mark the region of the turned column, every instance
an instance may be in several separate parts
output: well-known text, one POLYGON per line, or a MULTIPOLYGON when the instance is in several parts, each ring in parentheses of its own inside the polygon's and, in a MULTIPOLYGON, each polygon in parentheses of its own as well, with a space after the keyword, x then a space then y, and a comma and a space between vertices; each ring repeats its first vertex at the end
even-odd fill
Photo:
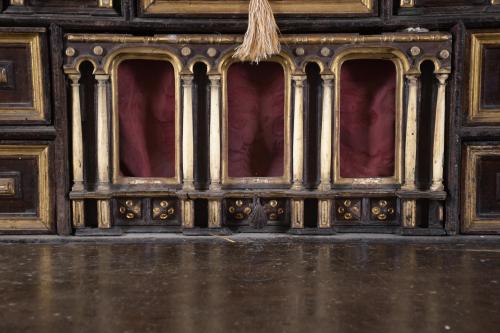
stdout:
POLYGON ((304 116, 303 89, 304 85, 303 83, 306 77, 302 75, 297 75, 292 77, 294 84, 294 105, 293 128, 293 183, 292 188, 295 190, 299 190, 303 189, 304 149, 304 116))
POLYGON ((183 101, 183 106, 182 110, 183 116, 182 126, 183 124, 182 137, 182 142, 183 190, 194 190, 194 149, 193 108, 193 75, 182 75, 183 101))
MULTIPOLYGON (((109 189, 109 161, 110 157, 109 140, 109 124, 107 93, 107 84, 109 80, 109 75, 95 75, 95 79, 97 80, 97 158, 97 165, 98 191, 105 191, 109 189)), ((98 224, 99 228, 111 228, 110 204, 109 200, 98 200, 97 206, 98 212, 98 224)))
POLYGON ((444 157, 445 133, 445 123, 446 101, 446 85, 449 74, 437 74, 436 77, 439 82, 436 105, 435 118, 434 142, 433 147, 433 178, 431 187, 431 191, 440 191, 444 190, 443 179, 444 157))
POLYGON ((221 75, 210 75, 210 153, 209 151, 210 158, 210 190, 219 190, 221 186, 221 130, 220 123, 221 113, 220 104, 220 85, 221 75))
POLYGON ((331 188, 331 174, 332 152, 332 106, 333 84, 333 75, 322 75, 323 85, 322 121, 321 128, 320 162, 320 181, 319 190, 326 191, 331 188))
POLYGON ((403 187, 406 190, 416 190, 416 166, 417 144, 417 104, 418 102, 417 97, 419 76, 411 74, 406 76, 408 84, 408 98, 407 111, 406 128, 405 151, 405 177, 403 187))
MULTIPOLYGON (((72 158, 73 184, 72 191, 84 191, 83 178, 83 149, 82 128, 81 115, 80 92, 80 86, 79 82, 81 75, 79 74, 72 74, 68 76, 72 81, 71 85, 72 89, 72 158)), ((84 218, 84 200, 72 200, 72 216, 73 226, 77 229, 85 226, 84 218)))

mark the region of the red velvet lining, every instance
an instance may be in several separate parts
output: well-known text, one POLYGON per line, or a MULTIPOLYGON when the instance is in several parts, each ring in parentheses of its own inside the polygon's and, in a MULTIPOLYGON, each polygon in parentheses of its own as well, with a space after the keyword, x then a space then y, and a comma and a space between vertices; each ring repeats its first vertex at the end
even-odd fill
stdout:
POLYGON ((168 62, 164 61, 135 59, 123 61, 118 68, 118 99, 119 121, 119 145, 120 171, 123 176, 134 177, 175 177, 175 78, 173 66, 168 62))
POLYGON ((395 109, 396 87, 396 69, 394 63, 388 60, 362 59, 348 60, 342 65, 340 83, 340 177, 349 178, 390 177, 394 175, 395 159, 395 109))
POLYGON ((284 113, 284 98, 285 88, 283 67, 278 63, 272 62, 262 62, 257 65, 246 63, 235 63, 229 67, 227 75, 228 115, 228 176, 233 177, 279 177, 284 175, 284 113))

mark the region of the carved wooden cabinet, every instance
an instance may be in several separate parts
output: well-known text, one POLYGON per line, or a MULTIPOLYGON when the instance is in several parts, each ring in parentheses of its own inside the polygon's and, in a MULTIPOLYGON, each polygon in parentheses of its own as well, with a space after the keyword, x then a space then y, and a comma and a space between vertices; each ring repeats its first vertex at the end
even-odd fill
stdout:
POLYGON ((246 29, 248 1, 116 0, 6 0, 0 6, 0 233, 119 234, 126 232, 182 232, 192 234, 240 232, 288 232, 296 234, 330 234, 338 232, 378 232, 408 235, 438 235, 464 233, 498 233, 498 146, 500 142, 500 22, 500 3, 495 0, 328 0, 321 1, 269 0, 281 31, 281 52, 257 64, 241 62, 232 56, 246 29))

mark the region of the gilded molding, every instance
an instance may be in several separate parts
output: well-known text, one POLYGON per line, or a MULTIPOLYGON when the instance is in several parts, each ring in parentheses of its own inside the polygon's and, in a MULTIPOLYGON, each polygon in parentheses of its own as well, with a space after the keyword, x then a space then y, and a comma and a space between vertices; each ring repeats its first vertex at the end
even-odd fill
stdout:
MULTIPOLYGON (((248 1, 242 0, 226 0, 222 1, 198 0, 140 0, 140 7, 146 14, 194 14, 198 15, 203 14, 246 14, 248 9, 248 1)), ((370 14, 374 6, 374 0, 346 0, 342 1, 332 0, 328 1, 322 0, 312 0, 305 2, 299 2, 287 0, 282 0, 278 1, 271 1, 271 5, 275 13, 280 14, 370 14)))
POLYGON ((111 119, 113 159, 112 163, 113 168, 112 177, 113 184, 137 185, 146 184, 152 184, 173 185, 181 183, 181 119, 180 115, 181 105, 181 84, 179 75, 181 66, 177 58, 170 53, 160 49, 149 47, 139 47, 131 49, 126 48, 118 50, 109 54, 103 67, 104 71, 111 73, 112 109, 111 119), (119 163, 119 121, 118 98, 118 67, 124 61, 132 59, 151 60, 161 60, 169 62, 174 69, 175 83, 175 168, 175 176, 171 178, 158 178, 152 177, 148 178, 140 177, 126 177, 120 174, 119 163))
POLYGON ((500 219, 498 216, 482 217, 478 215, 478 203, 477 199, 478 177, 478 169, 480 160, 484 157, 500 157, 500 145, 469 145, 466 147, 465 162, 465 171, 462 203, 463 211, 462 227, 464 232, 480 232, 496 230, 500 230, 500 219))
POLYGON ((16 182, 15 178, 9 178, 0 178, 0 197, 12 197, 16 195, 16 182))
POLYGON ((279 63, 283 68, 285 86, 284 103, 284 117, 285 121, 284 126, 284 174, 280 177, 229 177, 228 172, 228 116, 227 71, 231 64, 238 61, 232 57, 232 52, 226 55, 221 61, 220 70, 222 73, 222 185, 232 184, 244 185, 261 184, 291 184, 291 173, 292 169, 291 156, 291 116, 291 73, 295 67, 290 64, 289 58, 285 55, 276 55, 265 61, 275 62, 279 63))
MULTIPOLYGON (((27 45, 29 52, 25 55, 30 63, 31 69, 30 73, 31 77, 32 93, 31 102, 29 106, 14 106, 7 104, 0 103, 0 120, 22 120, 41 121, 46 119, 45 112, 43 74, 41 46, 41 38, 39 34, 35 33, 0 33, 0 50, 3 45, 27 45)), ((4 75, 0 74, 0 76, 9 81, 7 70, 4 75)))
POLYGON ((401 0, 400 3, 400 7, 407 8, 411 8, 415 6, 415 0, 401 0))
MULTIPOLYGON (((451 40, 451 35, 446 33, 434 32, 429 33, 390 33, 378 35, 338 34, 320 34, 298 35, 285 35, 280 37, 281 44, 351 44, 401 42, 442 42, 451 40)), ((178 35, 174 34, 168 35, 142 36, 105 34, 67 34, 65 37, 68 42, 74 42, 95 43, 99 42, 118 43, 148 43, 171 44, 240 44, 243 40, 243 35, 178 35)))
POLYGON ((113 0, 98 0, 98 6, 101 8, 112 8, 113 6, 113 0))
POLYGON ((493 107, 483 108, 481 105, 481 101, 483 78, 483 55, 485 46, 491 46, 496 47, 500 46, 500 32, 488 32, 486 33, 473 33, 471 36, 471 45, 470 72, 469 76, 470 80, 469 87, 469 105, 468 120, 472 122, 485 123, 493 123, 500 122, 500 107, 493 107))
POLYGON ((45 145, 0 145, 0 157, 18 157, 19 159, 28 158, 35 158, 38 166, 38 194, 37 213, 36 217, 20 217, 4 214, 0 217, 0 230, 9 230, 13 229, 22 230, 51 230, 50 211, 50 207, 51 197, 49 181, 49 148, 45 145))
POLYGON ((383 59, 392 61, 396 69, 396 80, 395 121, 396 125, 395 132, 395 145, 394 160, 395 169, 392 177, 352 178, 345 178, 340 176, 340 150, 335 148, 333 162, 333 181, 335 185, 367 186, 392 185, 400 185, 402 181, 402 173, 403 169, 402 165, 403 157, 402 150, 403 140, 402 136, 403 118, 403 106, 404 76, 408 71, 410 67, 408 60, 400 51, 385 47, 367 47, 359 49, 360 48, 349 49, 338 55, 335 59, 332 66, 336 79, 335 88, 333 144, 334 147, 340 147, 340 73, 342 65, 345 61, 357 59, 383 59))

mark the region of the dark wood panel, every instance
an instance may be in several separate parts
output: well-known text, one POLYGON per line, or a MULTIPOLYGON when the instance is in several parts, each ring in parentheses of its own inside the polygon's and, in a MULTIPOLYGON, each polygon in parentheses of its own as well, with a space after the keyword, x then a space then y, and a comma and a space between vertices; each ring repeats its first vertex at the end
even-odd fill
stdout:
POLYGON ((418 7, 436 7, 457 6, 481 5, 486 5, 490 4, 490 0, 416 0, 415 2, 415 6, 418 7))
POLYGON ((481 107, 486 108, 500 108, 500 46, 492 47, 494 46, 485 46, 483 53, 483 64, 482 73, 481 107))
POLYGON ((14 157, 10 158, 0 157, 0 178, 4 178, 11 177, 15 179, 16 184, 15 188, 16 190, 14 195, 6 197, 0 196, 0 215, 5 214, 23 214, 36 215, 37 208, 38 188, 38 164, 35 157, 26 157, 22 158, 18 157, 14 157))
POLYGON ((32 106, 32 98, 31 67, 30 50, 27 46, 16 44, 2 44, 0 47, 0 68, 5 68, 6 76, 5 84, 0 84, 0 107, 9 107, 14 105, 19 106, 32 106))
POLYGON ((485 156, 478 162, 478 166, 477 179, 478 177, 477 187, 478 215, 493 215, 500 216, 500 198, 499 194, 500 186, 500 156, 485 156))

